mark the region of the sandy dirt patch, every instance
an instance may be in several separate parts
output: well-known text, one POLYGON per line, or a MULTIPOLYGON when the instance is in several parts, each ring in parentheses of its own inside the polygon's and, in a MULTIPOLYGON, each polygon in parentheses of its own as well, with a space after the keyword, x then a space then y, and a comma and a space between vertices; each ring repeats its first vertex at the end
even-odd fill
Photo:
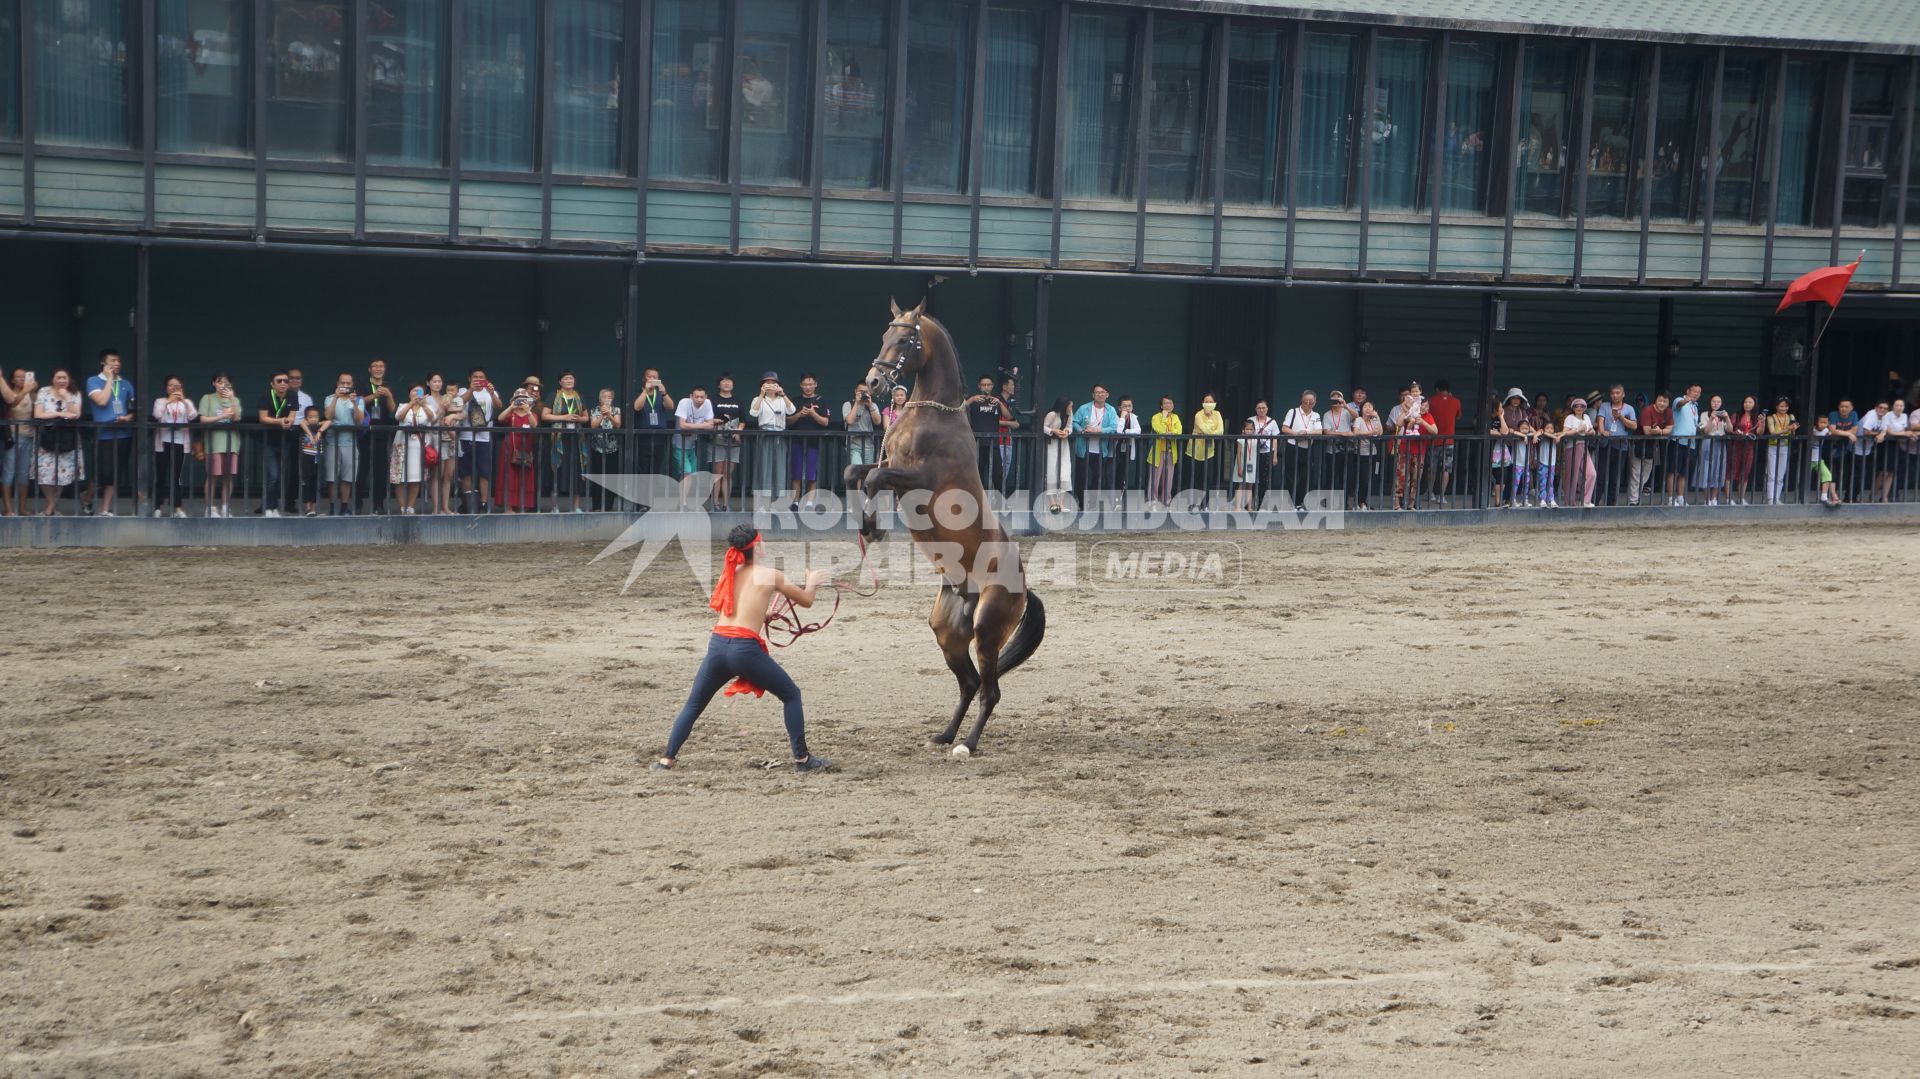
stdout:
POLYGON ((1057 590, 1046 645, 1013 677, 980 757, 959 763, 923 741, 948 711, 953 687, 926 628, 927 590, 890 587, 782 656, 806 692, 814 744, 846 771, 806 778, 762 766, 785 755, 774 702, 715 705, 673 775, 644 772, 691 677, 709 621, 686 569, 657 566, 623 597, 620 566, 574 548, 0 552, 15 601, 0 636, 5 698, 0 766, 0 1075, 465 1076, 1184 1074, 1911 1076, 1920 1065, 1915 580, 1920 537, 1904 528, 1796 527, 1276 534, 1249 545, 1242 587, 1186 596, 1057 590))

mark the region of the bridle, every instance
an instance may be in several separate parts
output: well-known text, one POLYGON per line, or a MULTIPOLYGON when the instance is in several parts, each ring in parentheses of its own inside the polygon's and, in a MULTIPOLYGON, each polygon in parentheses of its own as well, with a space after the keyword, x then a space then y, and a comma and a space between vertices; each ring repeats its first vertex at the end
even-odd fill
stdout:
POLYGON ((881 388, 882 394, 890 394, 894 388, 900 385, 899 379, 905 368, 909 350, 918 358, 924 360, 924 346, 918 322, 902 319, 897 319, 887 324, 888 329, 898 328, 906 330, 905 339, 896 347, 894 358, 890 361, 878 356, 869 366, 880 372, 884 384, 881 388))
MULTIPOLYGON (((925 348, 918 321, 896 319, 886 325, 888 329, 898 328, 906 331, 904 340, 897 345, 894 357, 891 361, 877 356, 870 366, 873 370, 879 371, 883 382, 881 393, 890 395, 894 389, 900 386, 900 377, 906 365, 909 351, 920 361, 925 361, 925 348)), ((952 405, 930 399, 906 401, 906 408, 930 408, 947 413, 960 413, 965 405, 952 405)))

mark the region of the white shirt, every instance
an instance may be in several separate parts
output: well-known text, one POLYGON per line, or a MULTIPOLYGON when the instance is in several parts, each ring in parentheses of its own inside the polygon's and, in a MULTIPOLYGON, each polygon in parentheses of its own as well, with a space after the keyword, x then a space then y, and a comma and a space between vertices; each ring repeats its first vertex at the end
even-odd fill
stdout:
MULTIPOLYGON (((1138 435, 1142 433, 1138 412, 1130 412, 1122 415, 1118 422, 1117 434, 1124 435, 1138 435)), ((1132 457, 1135 452, 1136 444, 1134 440, 1120 440, 1116 448, 1116 453, 1121 456, 1132 457)))
MULTIPOLYGON (((484 389, 475 392, 469 388, 459 391, 456 408, 467 413, 468 424, 491 425, 501 404, 499 395, 484 389)), ((490 430, 463 430, 460 436, 462 441, 481 443, 488 443, 492 440, 490 430)))
MULTIPOLYGON (((714 418, 711 400, 703 400, 696 406, 691 397, 683 397, 676 405, 675 413, 677 421, 682 424, 688 423, 711 422, 714 418)), ((695 446, 699 436, 694 434, 675 435, 676 448, 686 449, 695 446)))
MULTIPOLYGON (((1907 413, 1890 412, 1885 421, 1885 428, 1890 437, 1897 434, 1904 435, 1914 427, 1907 413)), ((1899 442, 1901 449, 1909 453, 1920 451, 1920 442, 1914 439, 1902 437, 1899 442)))
MULTIPOLYGON (((1289 410, 1281 426, 1297 433, 1314 434, 1323 433, 1324 427, 1320 416, 1315 412, 1297 407, 1289 410)), ((1309 442, 1293 438, 1287 440, 1289 445, 1298 446, 1309 445, 1309 442)))
POLYGON ((787 417, 797 411, 791 400, 784 397, 767 398, 763 396, 755 396, 749 406, 749 413, 757 420, 759 429, 766 431, 784 431, 787 426, 787 417))
POLYGON ((1876 443, 1870 435, 1887 429, 1885 421, 1891 419, 1893 414, 1889 412, 1884 417, 1875 410, 1870 410, 1859 416, 1855 433, 1856 437, 1853 444, 1853 451, 1856 456, 1867 456, 1873 453, 1876 443))
MULTIPOLYGON (((1256 435, 1273 436, 1279 434, 1279 424, 1270 416, 1264 418, 1256 416, 1251 418, 1256 435)), ((1262 438, 1258 444, 1258 453, 1265 455, 1272 455, 1272 445, 1271 438, 1262 438)))
MULTIPOLYGON (((1353 434, 1365 436, 1376 436, 1383 433, 1382 421, 1377 414, 1370 419, 1362 414, 1353 418, 1353 434)), ((1357 440, 1356 452, 1360 455, 1371 455, 1376 452, 1372 437, 1364 437, 1357 440)))
POLYGON ((1562 431, 1566 434, 1590 434, 1595 429, 1592 420, 1586 415, 1574 413, 1569 413, 1562 424, 1562 431))
MULTIPOLYGON (((192 402, 184 398, 177 401, 167 398, 160 398, 153 403, 152 418, 162 425, 179 424, 188 424, 198 419, 198 409, 192 402)), ((157 453, 166 445, 171 444, 187 447, 191 444, 191 430, 184 426, 161 426, 154 431, 153 446, 157 453)))

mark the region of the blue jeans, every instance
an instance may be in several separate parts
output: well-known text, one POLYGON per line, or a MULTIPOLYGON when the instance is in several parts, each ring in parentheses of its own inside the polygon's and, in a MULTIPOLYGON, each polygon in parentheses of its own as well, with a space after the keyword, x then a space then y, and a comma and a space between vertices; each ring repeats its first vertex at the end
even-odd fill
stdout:
POLYGON ((664 757, 676 758, 694 723, 714 696, 733 678, 740 677, 772 694, 783 703, 783 717, 794 759, 799 760, 808 757, 804 731, 804 717, 800 690, 790 677, 755 640, 714 635, 710 639, 709 650, 697 674, 685 704, 674 721, 664 757))

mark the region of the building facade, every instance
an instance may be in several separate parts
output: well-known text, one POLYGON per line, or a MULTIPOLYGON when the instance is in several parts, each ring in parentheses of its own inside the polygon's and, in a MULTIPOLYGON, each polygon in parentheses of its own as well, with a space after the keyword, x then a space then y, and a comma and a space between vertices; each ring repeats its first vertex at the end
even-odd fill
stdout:
POLYGON ((729 370, 816 370, 830 394, 864 371, 892 297, 930 300, 973 368, 1022 367, 1026 404, 1100 380, 1139 397, 1219 395, 1232 411, 1310 388, 1448 377, 1473 411, 1495 383, 1559 395, 1619 380, 1647 392, 1687 379, 1739 394, 1864 395, 1920 362, 1920 201, 1914 108, 1920 85, 1920 20, 1904 0, 1866 0, 1825 11, 1720 3, 1634 16, 1591 5, 1504 2, 1095 4, 961 0, 0 0, 0 364, 87 372, 98 347, 129 349, 138 381, 178 373, 196 387, 221 368, 252 389, 274 365, 357 371, 382 354, 406 377, 483 366, 511 375, 569 369, 630 401, 643 365, 683 387, 729 370), (1853 290, 1815 357, 1808 312, 1771 313, 1785 281, 1864 252, 1853 290))

